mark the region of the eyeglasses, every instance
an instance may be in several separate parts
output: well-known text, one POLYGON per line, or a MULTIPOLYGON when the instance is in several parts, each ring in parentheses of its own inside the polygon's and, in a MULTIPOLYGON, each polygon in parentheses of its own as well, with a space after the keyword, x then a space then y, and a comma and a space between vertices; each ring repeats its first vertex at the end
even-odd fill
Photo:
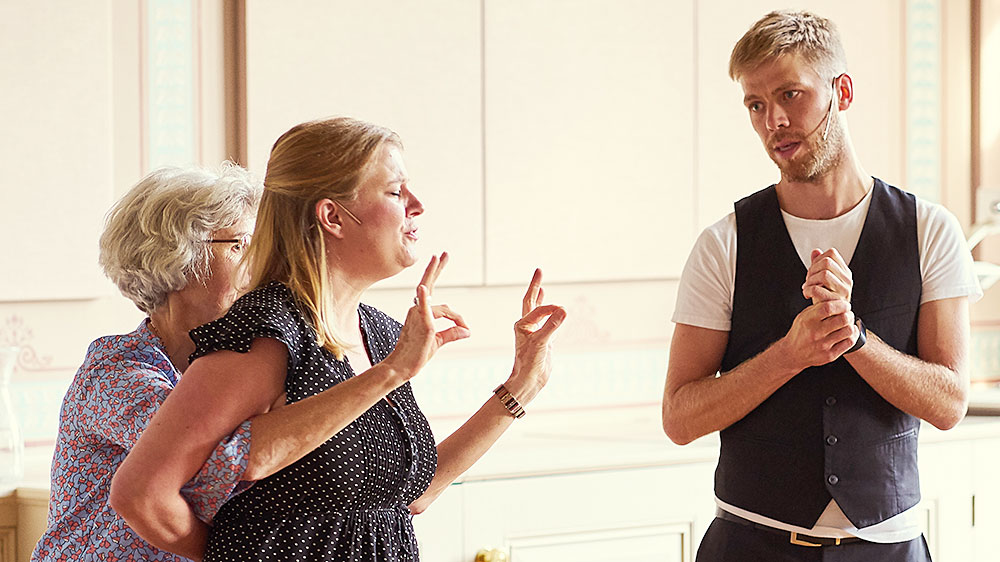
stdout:
POLYGON ((251 240, 252 235, 248 233, 241 236, 242 237, 231 239, 213 239, 205 240, 206 243, 234 244, 234 250, 238 252, 244 251, 248 246, 251 240))

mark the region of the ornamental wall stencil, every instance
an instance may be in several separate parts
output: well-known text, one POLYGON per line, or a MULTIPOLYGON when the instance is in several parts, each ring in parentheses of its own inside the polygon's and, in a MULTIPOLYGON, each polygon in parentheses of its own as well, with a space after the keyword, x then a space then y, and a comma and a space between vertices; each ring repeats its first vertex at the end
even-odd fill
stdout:
POLYGON ((612 339, 610 331, 604 328, 598 320, 596 308, 586 296, 575 297, 569 308, 573 311, 573 322, 560 337, 561 341, 572 344, 603 344, 608 342, 612 339))
POLYGON ((4 323, 0 328, 0 345, 13 346, 20 348, 15 369, 15 374, 18 370, 25 371, 39 371, 49 369, 52 360, 51 356, 39 356, 32 344, 34 337, 33 332, 20 316, 12 315, 7 317, 4 323))

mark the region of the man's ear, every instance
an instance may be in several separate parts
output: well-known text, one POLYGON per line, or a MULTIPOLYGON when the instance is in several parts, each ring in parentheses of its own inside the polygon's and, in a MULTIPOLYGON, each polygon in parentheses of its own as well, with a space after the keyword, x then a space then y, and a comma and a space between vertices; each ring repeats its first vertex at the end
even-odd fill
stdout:
POLYGON ((844 111, 849 108, 853 101, 853 84, 851 76, 847 73, 843 73, 835 79, 835 89, 838 105, 838 111, 844 111))
POLYGON ((315 206, 315 213, 320 228, 326 232, 338 238, 343 238, 343 218, 340 207, 335 202, 327 198, 325 198, 318 201, 315 206))

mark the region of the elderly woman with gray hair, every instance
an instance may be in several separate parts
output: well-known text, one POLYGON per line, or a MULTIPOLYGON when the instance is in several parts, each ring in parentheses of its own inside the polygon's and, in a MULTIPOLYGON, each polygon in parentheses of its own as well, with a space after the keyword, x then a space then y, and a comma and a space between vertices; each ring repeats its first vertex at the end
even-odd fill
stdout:
MULTIPOLYGON (((108 504, 112 476, 188 366, 188 356, 195 348, 187 331, 222 316, 236 298, 238 287, 245 282, 239 265, 253 228, 262 186, 243 169, 228 162, 215 170, 170 168, 156 171, 141 180, 111 210, 100 243, 100 263, 106 274, 137 307, 148 315, 132 333, 102 337, 91 343, 85 359, 65 395, 60 414, 60 428, 52 465, 48 526, 32 554, 31 560, 139 560, 176 561, 184 558, 156 548, 140 538, 108 504)), ((205 464, 185 486, 184 496, 198 516, 208 522, 241 481, 259 478, 272 471, 251 456, 251 423, 248 419, 218 443, 205 464)))

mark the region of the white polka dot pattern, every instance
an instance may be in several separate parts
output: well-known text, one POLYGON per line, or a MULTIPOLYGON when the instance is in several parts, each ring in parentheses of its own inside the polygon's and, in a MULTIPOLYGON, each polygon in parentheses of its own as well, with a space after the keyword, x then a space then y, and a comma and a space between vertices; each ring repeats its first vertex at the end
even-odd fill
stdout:
MULTIPOLYGON (((261 481, 223 505, 215 519, 205 561, 390 561, 418 561, 417 546, 407 505, 425 491, 436 470, 436 451, 431 431, 407 383, 389 394, 391 402, 383 399, 329 440, 296 463, 261 481)), ((283 342, 290 351, 285 388, 289 404, 318 393, 354 376, 350 366, 317 345, 314 331, 300 311, 290 290, 281 283, 272 283, 241 297, 224 317, 190 332, 197 347, 192 359, 222 348, 246 353, 255 337, 270 337, 283 342)), ((393 350, 402 325, 381 312, 362 303, 359 313, 366 349, 373 364, 382 360, 393 350)))

